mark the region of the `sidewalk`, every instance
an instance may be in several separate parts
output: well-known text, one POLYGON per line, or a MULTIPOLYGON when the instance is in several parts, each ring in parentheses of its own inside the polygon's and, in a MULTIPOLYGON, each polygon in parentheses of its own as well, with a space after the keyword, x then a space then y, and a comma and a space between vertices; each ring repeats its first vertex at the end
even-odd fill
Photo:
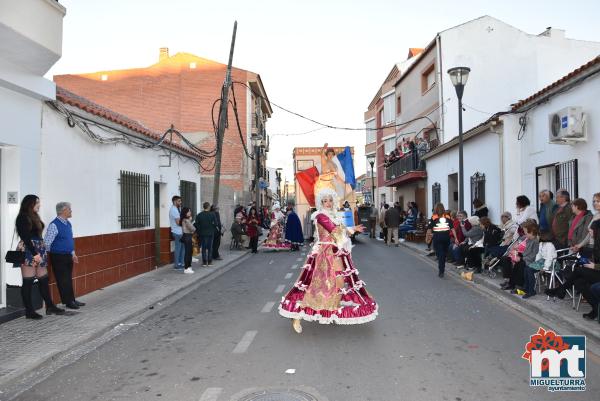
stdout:
POLYGON ((76 311, 68 311, 66 316, 46 316, 40 321, 29 320, 22 317, 0 325, 0 401, 15 391, 19 381, 24 380, 24 376, 31 376, 34 370, 47 362, 53 363, 62 358, 67 358, 79 348, 88 348, 94 341, 99 342, 98 346, 107 341, 96 341, 102 337, 111 338, 119 334, 129 326, 137 324, 145 317, 142 313, 150 314, 163 307, 174 302, 195 288, 204 279, 208 280, 225 272, 247 255, 247 251, 231 251, 222 248, 221 253, 223 260, 214 262, 214 267, 203 268, 197 263, 193 263, 194 274, 185 274, 175 271, 170 264, 86 295, 80 298, 87 305, 76 311))
MULTIPOLYGON (((457 269, 454 265, 446 263, 446 275, 456 278, 471 285, 509 306, 539 321, 543 319, 566 328, 569 331, 564 334, 581 334, 586 335, 588 339, 600 345, 600 324, 596 321, 585 320, 581 315, 590 311, 590 306, 582 300, 580 310, 576 311, 573 307, 573 301, 567 297, 563 300, 557 299, 556 301, 548 300, 545 294, 539 294, 531 298, 524 300, 519 296, 500 289, 500 285, 503 281, 501 274, 493 279, 486 274, 473 274, 473 282, 468 282, 459 275, 465 269, 457 269)), ((399 244, 416 252, 437 269, 437 260, 433 257, 426 257, 426 244, 406 241, 399 244)))

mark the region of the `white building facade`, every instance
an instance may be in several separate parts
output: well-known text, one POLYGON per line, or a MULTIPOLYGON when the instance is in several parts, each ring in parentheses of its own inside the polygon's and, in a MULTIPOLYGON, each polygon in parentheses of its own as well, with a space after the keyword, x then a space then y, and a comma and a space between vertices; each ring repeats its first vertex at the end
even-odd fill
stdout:
MULTIPOLYGON (((481 197, 488 207, 493 221, 499 222, 502 211, 508 211, 514 214, 516 197, 525 194, 535 206, 538 192, 547 188, 555 193, 558 188, 568 188, 572 198, 579 197, 586 200, 591 210, 593 193, 600 192, 600 132, 595 122, 600 121, 600 107, 596 99, 600 89, 600 57, 596 57, 548 86, 514 105, 510 113, 493 118, 464 133, 464 155, 465 207, 468 213, 472 212, 470 201, 476 197, 481 197), (560 118, 563 129, 572 126, 571 136, 557 139, 553 133, 551 121, 556 114, 560 118)), ((457 182, 458 154, 457 137, 429 153, 426 158, 429 185, 428 194, 431 204, 440 201, 453 210, 457 209, 457 182)))
MULTIPOLYGON (((416 58, 413 63, 399 76, 395 84, 397 105, 396 126, 396 141, 417 136, 427 139, 431 149, 449 142, 458 135, 458 103, 455 91, 447 72, 451 67, 462 66, 469 67, 471 71, 464 90, 463 103, 463 133, 489 120, 493 113, 509 111, 511 105, 535 92, 588 61, 600 53, 600 43, 566 38, 563 30, 549 28, 540 34, 529 34, 490 16, 484 16, 440 32, 416 58)), ((378 173, 384 175, 384 185, 395 188, 396 200, 416 201, 429 212, 433 206, 432 186, 440 183, 442 193, 441 200, 450 206, 459 204, 454 194, 458 183, 455 173, 458 165, 455 158, 450 158, 444 163, 432 160, 425 166, 413 167, 413 163, 399 161, 378 173)), ((470 197, 468 193, 471 174, 482 173, 481 169, 470 172, 465 168, 465 208, 470 209, 470 197)), ((494 142, 486 143, 483 147, 500 147, 497 137, 494 142)), ((502 122, 508 126, 511 122, 502 122)))
POLYGON ((0 94, 0 252, 2 256, 0 263, 0 311, 7 307, 7 285, 16 280, 11 279, 14 269, 4 262, 4 255, 11 247, 15 221, 21 199, 29 193, 38 194, 40 190, 41 118, 43 101, 55 99, 55 84, 42 76, 60 59, 62 52, 62 23, 67 10, 57 2, 49 0, 0 1, 0 94))

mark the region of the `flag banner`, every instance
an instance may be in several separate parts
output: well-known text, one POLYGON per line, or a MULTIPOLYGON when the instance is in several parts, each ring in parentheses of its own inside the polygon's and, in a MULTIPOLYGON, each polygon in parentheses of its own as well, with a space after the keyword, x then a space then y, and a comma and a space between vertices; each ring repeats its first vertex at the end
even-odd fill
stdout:
POLYGON ((349 146, 346 146, 343 152, 336 156, 338 163, 341 168, 339 172, 345 183, 349 184, 354 190, 356 186, 356 182, 354 170, 352 154, 349 146))
POLYGON ((314 166, 310 168, 296 173, 296 178, 300 187, 306 198, 310 206, 313 207, 315 206, 315 202, 314 185, 319 175, 319 170, 314 166))

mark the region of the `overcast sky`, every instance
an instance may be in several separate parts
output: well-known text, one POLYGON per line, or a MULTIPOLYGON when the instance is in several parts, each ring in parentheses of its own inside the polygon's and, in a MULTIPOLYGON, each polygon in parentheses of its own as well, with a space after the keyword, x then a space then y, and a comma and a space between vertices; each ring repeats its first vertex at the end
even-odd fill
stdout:
MULTIPOLYGON (((600 42, 600 0, 514 0, 480 1, 472 0, 452 1, 432 0, 425 2, 397 0, 217 0, 59 0, 68 10, 64 20, 63 57, 47 75, 149 66, 157 61, 159 47, 168 47, 171 53, 186 52, 227 64, 234 19, 238 21, 234 65, 260 74, 271 101, 316 120, 338 126, 363 127, 363 114, 394 63, 405 60, 409 47, 424 47, 440 31, 486 14, 502 20, 528 33, 537 34, 549 26, 566 30, 566 37, 600 42)), ((357 176, 365 172, 363 131, 354 132, 325 129, 306 135, 284 135, 309 131, 319 127, 274 107, 274 113, 267 126, 272 145, 268 160, 269 167, 283 167, 288 180, 292 177, 292 149, 296 146, 321 146, 326 141, 333 146, 355 146, 357 176)))

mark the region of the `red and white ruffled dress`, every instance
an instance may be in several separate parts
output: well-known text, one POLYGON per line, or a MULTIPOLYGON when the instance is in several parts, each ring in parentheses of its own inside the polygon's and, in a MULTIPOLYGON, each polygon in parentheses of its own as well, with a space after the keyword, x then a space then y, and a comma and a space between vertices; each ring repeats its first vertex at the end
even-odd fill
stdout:
POLYGON ((274 213, 271 214, 271 227, 266 239, 262 245, 262 248, 266 249, 275 250, 291 250, 291 244, 285 241, 285 234, 283 222, 285 216, 280 212, 274 213))
POLYGON ((318 235, 301 273, 293 288, 283 297, 278 309, 280 315, 287 318, 317 321, 322 324, 360 324, 374 320, 378 313, 378 305, 365 288, 365 284, 359 277, 351 257, 349 241, 344 226, 335 222, 326 214, 318 211, 314 218, 318 235))

